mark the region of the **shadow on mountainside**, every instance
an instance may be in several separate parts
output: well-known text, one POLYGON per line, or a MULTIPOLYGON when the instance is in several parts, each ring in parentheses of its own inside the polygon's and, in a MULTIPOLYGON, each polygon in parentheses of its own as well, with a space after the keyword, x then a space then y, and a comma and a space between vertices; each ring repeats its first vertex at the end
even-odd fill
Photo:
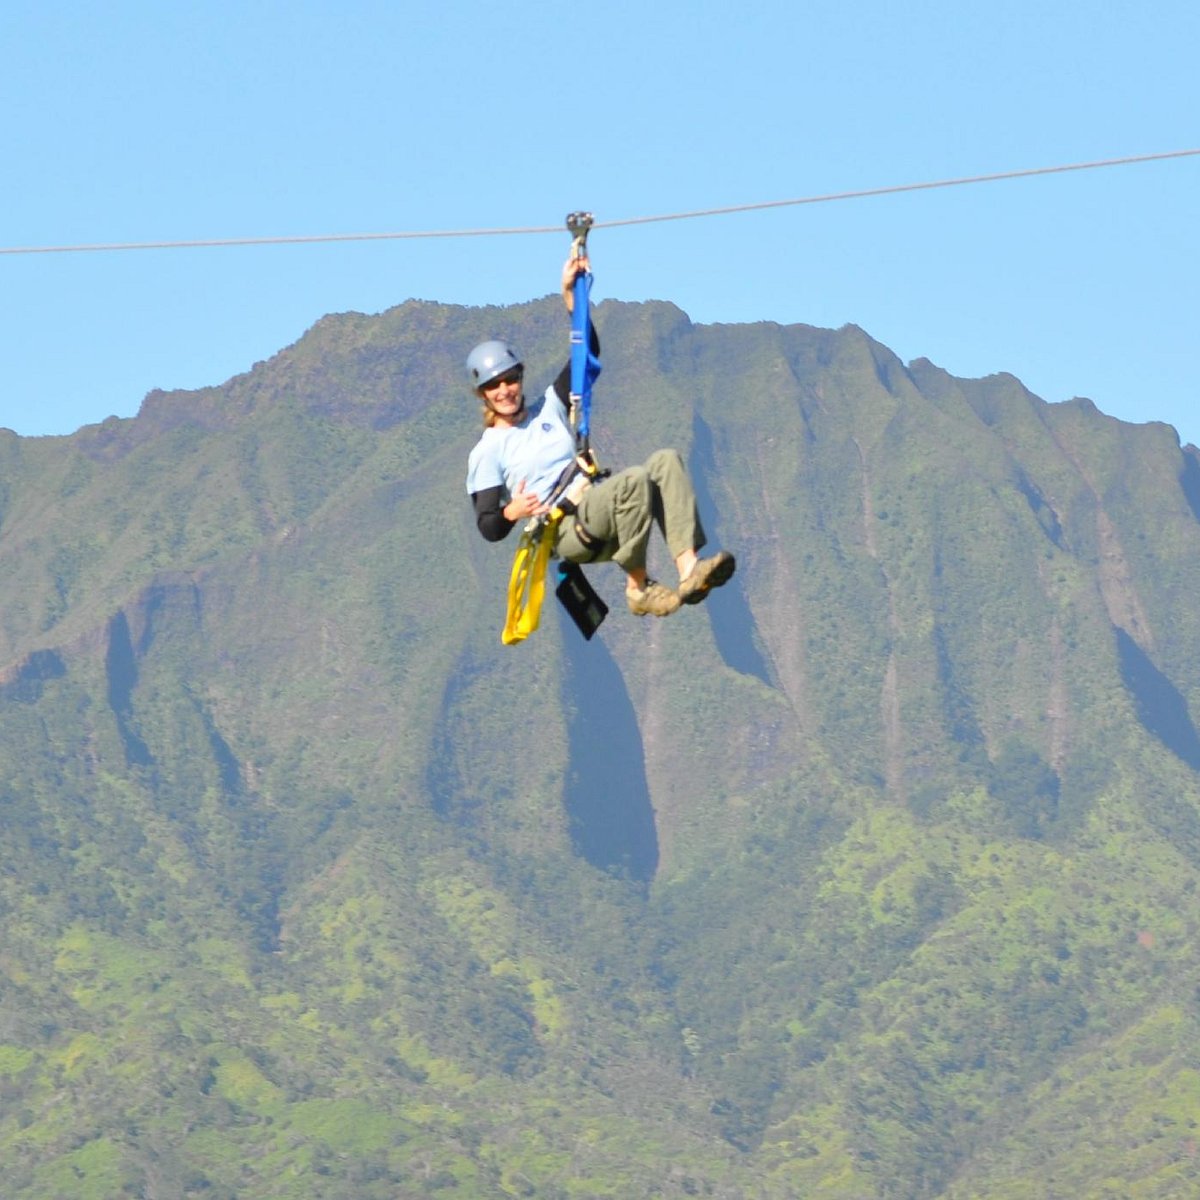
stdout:
POLYGON ((1192 721, 1185 698, 1124 630, 1117 628, 1115 632, 1122 680, 1133 698, 1139 720, 1150 733, 1194 770, 1200 771, 1200 737, 1192 721))
POLYGON ((659 851, 655 821, 645 771, 644 749, 636 714, 619 668, 598 638, 587 643, 570 629, 564 639, 568 661, 567 694, 569 764, 565 795, 572 842, 577 852, 594 866, 648 884, 657 870, 659 851))
MULTIPOLYGON (((777 686, 754 637, 755 623, 739 577, 735 576, 722 590, 719 604, 707 607, 716 644, 723 660, 733 670, 756 677, 768 686, 777 686)), ((697 416, 694 421, 694 445, 689 469, 696 492, 698 508, 705 531, 713 537, 720 526, 718 511, 706 481, 717 472, 711 428, 697 416)), ((738 549, 727 546, 736 556, 738 549)), ((708 550, 718 548, 711 544, 708 550)))

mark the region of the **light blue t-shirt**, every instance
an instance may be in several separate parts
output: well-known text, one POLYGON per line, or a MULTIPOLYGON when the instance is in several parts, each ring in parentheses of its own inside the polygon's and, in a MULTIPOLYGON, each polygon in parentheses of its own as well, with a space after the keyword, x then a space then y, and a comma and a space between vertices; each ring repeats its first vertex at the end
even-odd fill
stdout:
POLYGON ((566 466, 575 457, 575 441, 565 406, 552 385, 534 406, 529 408, 525 420, 515 428, 487 428, 469 455, 466 491, 471 494, 502 485, 511 496, 521 481, 543 501, 547 499, 566 466))

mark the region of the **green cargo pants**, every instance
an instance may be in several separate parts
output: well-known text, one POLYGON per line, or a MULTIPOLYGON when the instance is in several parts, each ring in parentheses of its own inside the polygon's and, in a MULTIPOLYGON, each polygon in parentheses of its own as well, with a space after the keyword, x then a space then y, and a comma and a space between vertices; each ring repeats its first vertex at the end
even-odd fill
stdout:
POLYGON ((563 519, 556 548, 560 557, 575 563, 614 561, 626 571, 644 568, 652 524, 657 523, 673 558, 689 549, 699 550, 707 541, 698 516, 694 490, 681 456, 674 450, 664 449, 654 452, 643 466, 627 468, 595 484, 584 493, 576 515, 563 519), (581 536, 576 526, 581 523, 588 539, 581 536))

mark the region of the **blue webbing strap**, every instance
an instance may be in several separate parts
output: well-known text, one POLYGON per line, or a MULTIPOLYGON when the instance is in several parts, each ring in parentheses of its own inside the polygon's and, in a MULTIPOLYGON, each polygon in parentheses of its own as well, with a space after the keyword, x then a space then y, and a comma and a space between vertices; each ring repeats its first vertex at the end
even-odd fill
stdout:
POLYGON ((582 452, 587 452, 590 427, 591 386, 601 371, 600 359, 591 350, 590 292, 592 276, 589 272, 576 276, 574 283, 574 303, 570 339, 571 361, 571 405, 577 414, 576 434, 577 446, 582 452))

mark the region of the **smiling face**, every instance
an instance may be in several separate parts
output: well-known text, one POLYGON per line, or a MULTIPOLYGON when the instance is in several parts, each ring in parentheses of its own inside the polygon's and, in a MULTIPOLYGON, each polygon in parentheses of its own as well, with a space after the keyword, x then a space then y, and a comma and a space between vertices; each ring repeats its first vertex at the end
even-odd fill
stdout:
POLYGON ((521 368, 515 368, 482 385, 478 390, 484 402, 496 417, 496 424, 503 427, 511 426, 517 423, 524 407, 523 390, 523 372, 521 368))

